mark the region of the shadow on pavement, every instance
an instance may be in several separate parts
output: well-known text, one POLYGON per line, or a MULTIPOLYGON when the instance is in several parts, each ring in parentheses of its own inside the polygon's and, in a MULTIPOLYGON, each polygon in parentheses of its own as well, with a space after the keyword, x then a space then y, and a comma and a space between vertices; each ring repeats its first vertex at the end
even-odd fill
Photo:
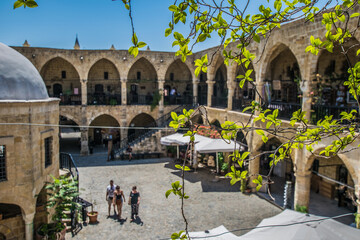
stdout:
MULTIPOLYGON (((216 174, 211 172, 209 168, 199 168, 195 171, 187 172, 185 172, 185 180, 186 180, 192 183, 201 182, 201 184, 203 192, 239 192, 240 190, 240 184, 239 182, 234 185, 230 185, 230 179, 220 178, 220 179, 216 177, 216 174)), ((181 170, 175 168, 175 164, 173 161, 170 161, 163 167, 175 170, 171 173, 179 177, 179 181, 181 178, 181 170)))

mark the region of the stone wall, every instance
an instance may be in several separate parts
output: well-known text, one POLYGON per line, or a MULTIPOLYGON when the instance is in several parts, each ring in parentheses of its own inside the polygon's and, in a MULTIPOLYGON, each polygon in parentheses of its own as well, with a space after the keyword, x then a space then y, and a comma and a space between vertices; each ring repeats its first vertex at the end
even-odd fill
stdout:
POLYGON ((5 239, 16 240, 21 240, 25 239, 25 229, 24 220, 23 220, 21 215, 18 216, 1 220, 0 221, 0 234, 2 234, 7 238, 5 239))

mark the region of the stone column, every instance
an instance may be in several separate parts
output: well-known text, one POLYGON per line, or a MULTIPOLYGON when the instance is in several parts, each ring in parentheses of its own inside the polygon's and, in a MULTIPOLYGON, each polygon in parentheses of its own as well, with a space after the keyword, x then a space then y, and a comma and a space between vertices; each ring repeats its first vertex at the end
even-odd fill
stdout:
POLYGON ((159 93, 161 97, 159 103, 159 112, 158 117, 161 117, 164 113, 164 86, 165 80, 160 80, 160 78, 158 81, 158 85, 159 93))
POLYGON ((80 153, 82 156, 90 154, 89 153, 89 149, 88 144, 89 146, 88 137, 88 129, 86 128, 81 128, 81 151, 80 153))
POLYGON ((25 223, 25 239, 28 240, 33 240, 34 230, 34 226, 33 224, 35 213, 36 212, 29 214, 23 214, 22 216, 25 223))
POLYGON ((127 79, 121 79, 121 104, 123 105, 127 105, 127 79))
POLYGON ((193 104, 196 105, 197 105, 199 101, 198 100, 198 89, 199 81, 200 83, 199 77, 195 77, 197 78, 193 79, 193 104))
POLYGON ((216 81, 211 80, 209 80, 206 82, 208 86, 207 104, 207 106, 211 107, 212 105, 212 100, 213 90, 215 82, 216 81))
POLYGON ((310 195, 311 177, 311 171, 307 170, 302 171, 298 170, 300 171, 296 171, 295 175, 296 177, 295 189, 294 204, 294 210, 297 205, 301 206, 305 206, 308 210, 309 208, 310 195))
POLYGON ((311 89, 311 85, 310 81, 304 80, 300 83, 301 85, 302 96, 302 111, 304 111, 306 112, 305 117, 309 122, 310 124, 311 112, 312 100, 311 89))
MULTIPOLYGON (((81 150, 80 154, 83 155, 88 155, 89 153, 89 145, 88 134, 89 128, 85 128, 80 128, 81 134, 81 150)), ((86 111, 87 113, 87 106, 82 106, 81 109, 81 116, 82 114, 81 125, 83 126, 87 126, 88 123, 87 119, 86 115, 87 117, 86 111)))
MULTIPOLYGON (((260 156, 256 157, 256 158, 249 161, 249 177, 250 175, 249 181, 249 185, 252 190, 252 192, 256 192, 256 184, 251 181, 254 179, 256 179, 259 173, 260 169, 260 156)), ((259 152, 257 152, 254 150, 252 150, 251 153, 250 158, 251 158, 259 154, 259 152)))
POLYGON ((227 109, 232 110, 233 106, 231 105, 233 105, 233 101, 231 100, 233 100, 234 92, 234 87, 233 85, 235 84, 229 83, 228 84, 228 98, 227 109))
POLYGON ((82 105, 87 105, 87 82, 89 82, 85 79, 82 79, 81 82, 81 101, 82 105))

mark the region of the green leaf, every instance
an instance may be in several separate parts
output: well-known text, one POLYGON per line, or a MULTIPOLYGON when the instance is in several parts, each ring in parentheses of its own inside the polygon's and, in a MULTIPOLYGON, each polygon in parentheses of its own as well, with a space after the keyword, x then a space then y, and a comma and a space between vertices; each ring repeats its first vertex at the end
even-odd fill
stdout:
POLYGON ((360 13, 354 13, 349 17, 351 18, 360 16, 360 13))
POLYGON ((24 2, 20 1, 17 1, 15 2, 13 8, 14 6, 14 9, 18 8, 24 5, 24 2))
POLYGON ((30 8, 34 8, 39 6, 38 5, 34 0, 29 0, 25 2, 26 6, 30 8))
POLYGON ((179 8, 175 5, 171 5, 171 7, 170 5, 168 9, 173 12, 176 12, 178 9, 179 8))
POLYGON ((138 40, 137 35, 136 37, 136 33, 134 33, 132 37, 132 43, 136 46, 137 46, 138 40))
POLYGON ((258 191, 261 189, 262 185, 260 183, 256 188, 257 192, 258 191))
POLYGON ((169 189, 171 190, 166 191, 165 195, 166 197, 167 199, 168 197, 173 191, 173 189, 169 189))
POLYGON ((142 48, 146 46, 147 44, 144 42, 139 42, 137 46, 138 48, 142 48))
POLYGON ((169 36, 171 34, 172 30, 171 28, 167 28, 165 31, 165 37, 169 36))

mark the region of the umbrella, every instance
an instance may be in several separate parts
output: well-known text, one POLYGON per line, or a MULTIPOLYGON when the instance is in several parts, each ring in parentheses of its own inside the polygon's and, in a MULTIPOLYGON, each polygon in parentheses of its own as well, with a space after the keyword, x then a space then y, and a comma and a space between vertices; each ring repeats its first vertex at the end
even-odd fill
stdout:
POLYGON ((235 235, 231 233, 222 225, 218 227, 207 231, 197 232, 190 232, 189 234, 191 239, 197 239, 220 240, 238 240, 239 238, 235 235))
POLYGON ((275 240, 298 240, 302 239, 321 240, 336 240, 340 239, 344 240, 351 239, 359 239, 360 234, 360 230, 353 228, 331 219, 329 219, 318 221, 324 218, 319 216, 300 213, 292 210, 286 209, 281 213, 273 217, 264 219, 255 229, 239 237, 239 240, 256 240, 260 239, 275 240))

